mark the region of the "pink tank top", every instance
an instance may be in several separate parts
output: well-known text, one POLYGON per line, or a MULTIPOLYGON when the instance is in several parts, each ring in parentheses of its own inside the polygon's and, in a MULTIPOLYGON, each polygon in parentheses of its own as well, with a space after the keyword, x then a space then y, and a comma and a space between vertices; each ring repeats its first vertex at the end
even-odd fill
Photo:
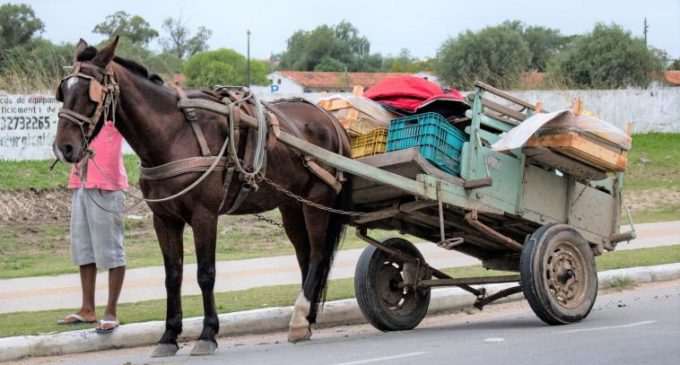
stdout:
POLYGON ((128 187, 128 180, 122 157, 122 144, 123 140, 122 136, 111 121, 107 121, 98 135, 90 144, 90 150, 94 151, 94 158, 96 165, 93 161, 88 162, 87 170, 86 181, 82 181, 78 173, 80 164, 72 165, 71 170, 70 179, 68 187, 72 189, 81 188, 108 190, 126 190, 128 187))

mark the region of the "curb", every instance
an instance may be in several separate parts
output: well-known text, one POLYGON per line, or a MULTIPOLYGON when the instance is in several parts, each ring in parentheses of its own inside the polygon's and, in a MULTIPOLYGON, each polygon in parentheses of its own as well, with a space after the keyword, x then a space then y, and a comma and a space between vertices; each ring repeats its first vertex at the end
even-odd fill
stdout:
MULTIPOLYGON (((43 335, 0 338, 0 362, 17 360, 26 357, 52 356, 121 348, 145 346, 157 343, 165 328, 164 320, 122 325, 114 332, 108 335, 99 335, 90 329, 43 335)), ((292 313, 292 307, 274 307, 219 315, 219 320, 223 325, 218 337, 230 337, 248 334, 281 331, 287 330, 290 317, 292 313)), ((673 280, 680 278, 680 263, 655 266, 613 270, 598 273, 600 285, 618 277, 629 277, 636 283, 644 283, 673 280)), ((317 326, 326 327, 358 323, 366 323, 355 299, 346 299, 326 303, 319 317, 317 326)), ((459 288, 433 289, 428 315, 440 312, 458 310, 471 306, 477 298, 459 288)), ((202 329, 203 317, 184 318, 182 335, 178 338, 179 342, 190 341, 198 337, 202 329)), ((512 284, 492 284, 484 286, 489 295, 514 285, 512 284)), ((497 302, 506 302, 524 299, 523 295, 518 293, 497 302)))

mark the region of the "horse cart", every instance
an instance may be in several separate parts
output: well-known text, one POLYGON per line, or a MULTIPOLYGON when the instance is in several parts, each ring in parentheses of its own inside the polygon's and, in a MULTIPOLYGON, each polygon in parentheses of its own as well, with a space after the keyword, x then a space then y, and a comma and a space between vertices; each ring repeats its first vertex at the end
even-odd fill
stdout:
POLYGON ((563 324, 578 321, 586 317, 594 304, 598 285, 594 257, 615 249, 617 242, 633 239, 636 232, 619 233, 623 172, 612 175, 544 148, 526 148, 503 153, 494 151, 488 146, 500 139, 500 134, 508 131, 535 112, 535 106, 485 84, 477 83, 475 92, 469 96, 472 108, 460 157, 460 176, 454 176, 436 168, 420 155, 417 147, 351 160, 283 135, 281 139, 325 163, 355 176, 352 196, 355 210, 368 213, 352 217, 352 223, 358 236, 370 244, 362 254, 356 267, 355 284, 358 303, 367 320, 378 329, 389 331, 411 329, 418 325, 428 310, 431 287, 457 286, 476 296, 475 306, 479 308, 497 299, 522 292, 539 318, 550 324, 563 324), (415 246, 404 238, 391 238, 379 241, 368 236, 368 229, 393 230, 431 242, 445 249, 458 251, 478 258, 487 269, 517 272, 517 275, 454 278, 428 264, 415 246), (512 282, 518 284, 490 295, 474 285, 512 282), (484 97, 486 92, 522 108, 511 108, 484 97))

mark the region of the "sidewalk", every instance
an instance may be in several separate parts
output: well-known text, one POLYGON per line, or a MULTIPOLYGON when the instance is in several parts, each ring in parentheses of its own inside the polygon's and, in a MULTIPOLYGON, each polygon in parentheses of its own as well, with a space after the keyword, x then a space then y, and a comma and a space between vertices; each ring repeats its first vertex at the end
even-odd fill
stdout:
MULTIPOLYGON (((57 309, 77 309, 80 305, 80 279, 78 274, 61 275, 0 280, 0 313, 57 309)), ((218 262, 215 292, 227 292, 257 287, 300 283, 300 274, 295 255, 218 262)), ((157 299, 164 299, 166 295, 164 285, 165 275, 163 267, 148 267, 128 270, 119 302, 126 303, 157 299)), ((635 226, 639 237, 630 243, 620 243, 616 250, 622 250, 676 244, 680 243, 680 221, 643 224, 635 226)), ((475 258, 452 251, 446 251, 428 242, 417 245, 429 263, 436 268, 442 268, 472 265, 479 263, 475 258)), ((331 274, 331 279, 347 278, 353 277, 356 262, 363 249, 338 251, 331 274)), ((201 294, 196 281, 196 264, 187 264, 184 268, 183 295, 201 294)), ((97 282, 96 303, 105 303, 107 298, 107 273, 100 273, 97 282)), ((623 226, 621 231, 627 231, 629 227, 623 226)))

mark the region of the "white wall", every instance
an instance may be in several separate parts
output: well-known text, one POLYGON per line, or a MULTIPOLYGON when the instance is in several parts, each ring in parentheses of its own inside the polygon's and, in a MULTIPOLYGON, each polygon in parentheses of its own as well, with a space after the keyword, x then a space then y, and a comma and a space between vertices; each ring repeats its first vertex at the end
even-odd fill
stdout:
MULTIPOLYGON (((555 110, 569 107, 574 97, 581 97, 584 101, 586 110, 593 111, 603 119, 623 129, 628 121, 633 121, 636 133, 654 131, 680 133, 680 88, 658 88, 660 89, 594 90, 541 91, 513 91, 509 93, 533 103, 541 99, 547 110, 555 110)), ((57 112, 62 105, 51 95, 42 94, 20 95, 11 95, 0 92, 0 160, 30 160, 54 158, 51 147, 56 131, 57 112)), ((267 93, 267 90, 258 90, 264 100, 303 96, 312 102, 335 94, 325 93, 267 93)), ((133 153, 129 146, 124 146, 124 153, 133 153)))
POLYGON ((536 91, 510 91, 511 94, 527 101, 534 103, 540 100, 546 109, 552 111, 569 107, 575 98, 580 97, 584 102, 584 109, 594 112, 602 119, 624 130, 627 122, 632 121, 636 133, 656 131, 657 132, 680 132, 680 87, 673 88, 637 89, 615 90, 578 90, 548 91, 544 90, 536 91))

